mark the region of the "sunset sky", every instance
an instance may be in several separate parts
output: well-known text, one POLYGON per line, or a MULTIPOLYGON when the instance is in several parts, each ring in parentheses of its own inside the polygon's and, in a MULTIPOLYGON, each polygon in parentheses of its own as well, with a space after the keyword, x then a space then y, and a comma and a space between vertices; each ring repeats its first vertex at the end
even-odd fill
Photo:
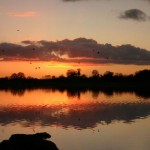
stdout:
POLYGON ((150 69, 150 0, 23 0, 0 0, 0 17, 1 21, 0 28, 0 77, 7 76, 15 72, 23 72, 28 76, 41 77, 48 74, 57 75, 65 74, 68 69, 74 69, 81 68, 81 72, 89 75, 93 69, 97 69, 100 73, 104 73, 106 71, 120 72, 126 74, 133 73, 138 70, 145 69, 150 69))

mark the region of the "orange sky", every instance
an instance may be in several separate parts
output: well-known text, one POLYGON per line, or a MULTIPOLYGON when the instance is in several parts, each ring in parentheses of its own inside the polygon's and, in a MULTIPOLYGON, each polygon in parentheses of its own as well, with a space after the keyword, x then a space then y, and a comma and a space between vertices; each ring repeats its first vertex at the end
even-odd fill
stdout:
POLYGON ((82 74, 91 75, 92 70, 96 69, 97 70, 98 70, 100 74, 102 74, 107 71, 111 71, 116 73, 120 73, 127 74, 135 73, 135 71, 146 69, 150 69, 150 65, 139 65, 141 66, 133 65, 128 65, 102 64, 97 65, 93 64, 76 63, 72 63, 66 64, 68 63, 51 62, 33 61, 34 62, 26 61, 0 61, 0 77, 10 76, 12 73, 23 72, 24 72, 26 76, 29 76, 41 78, 46 75, 53 75, 58 76, 64 74, 62 75, 66 75, 67 70, 70 69, 76 69, 80 68, 82 74), (39 67, 41 68, 38 68, 39 67))
POLYGON ((150 46, 149 42, 150 36, 150 29, 149 31, 150 23, 150 4, 149 0, 125 0, 80 0, 76 1, 70 0, 65 1, 63 0, 27 0, 23 1, 15 0, 6 0, 4 1, 0 0, 0 16, 1 20, 0 35, 0 77, 7 76, 15 72, 24 72, 27 76, 42 77, 49 74, 58 76, 62 74, 65 75, 67 70, 80 68, 82 73, 90 76, 92 69, 97 69, 102 74, 106 71, 111 71, 126 74, 134 73, 135 71, 145 69, 150 69, 150 46), (40 60, 36 62, 32 60, 40 60), (29 64, 31 60, 33 64, 29 64))

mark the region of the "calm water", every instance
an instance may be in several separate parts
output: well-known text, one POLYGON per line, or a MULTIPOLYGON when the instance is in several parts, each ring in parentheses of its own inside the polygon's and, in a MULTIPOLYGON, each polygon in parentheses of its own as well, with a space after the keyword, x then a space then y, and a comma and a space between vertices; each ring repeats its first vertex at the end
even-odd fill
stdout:
POLYGON ((17 90, 7 91, 0 91, 0 141, 7 139, 13 134, 20 133, 29 134, 39 132, 49 132, 52 136, 51 140, 56 143, 56 144, 60 150, 150 150, 150 97, 142 94, 136 94, 133 92, 121 92, 121 93, 97 91, 93 92, 89 91, 70 91, 45 90, 40 89, 36 90, 30 90, 22 91, 24 90, 15 91, 17 90))

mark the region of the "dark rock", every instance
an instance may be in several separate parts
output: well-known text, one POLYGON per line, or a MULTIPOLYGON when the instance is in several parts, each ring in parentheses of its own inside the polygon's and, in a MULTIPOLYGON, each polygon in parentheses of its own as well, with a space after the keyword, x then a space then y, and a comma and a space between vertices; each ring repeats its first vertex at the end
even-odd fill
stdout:
POLYGON ((57 146, 51 141, 46 140, 46 139, 51 137, 48 133, 44 132, 44 133, 28 134, 15 134, 10 137, 9 140, 5 140, 0 143, 0 150, 58 150, 57 146))

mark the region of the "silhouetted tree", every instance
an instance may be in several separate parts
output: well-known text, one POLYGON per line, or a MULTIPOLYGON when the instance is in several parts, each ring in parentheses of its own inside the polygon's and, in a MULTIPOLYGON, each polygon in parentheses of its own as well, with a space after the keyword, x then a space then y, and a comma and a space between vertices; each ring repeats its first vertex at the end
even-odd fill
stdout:
POLYGON ((81 69, 79 67, 77 70, 77 76, 80 77, 81 73, 81 69))
POLYGON ((58 78, 62 80, 66 78, 65 77, 64 75, 60 75, 58 78))
POLYGON ((25 78, 29 80, 32 79, 36 79, 31 76, 29 76, 25 78))
POLYGON ((67 74, 66 72, 68 78, 72 78, 77 77, 79 72, 73 69, 67 70, 67 74))
POLYGON ((83 79, 87 79, 87 76, 84 74, 83 74, 79 76, 81 77, 79 78, 83 79))
POLYGON ((45 79, 51 79, 53 77, 50 75, 46 75, 42 78, 45 79))
POLYGON ((119 89, 127 90, 138 89, 142 90, 145 89, 149 92, 149 84, 148 84, 150 80, 150 70, 145 70, 139 71, 134 74, 129 75, 115 74, 112 72, 108 71, 103 74, 105 75, 100 75, 98 71, 97 70, 93 70, 92 72, 92 76, 88 77, 86 75, 82 74, 80 69, 73 70, 75 69, 71 69, 66 72, 67 77, 63 76, 63 75, 58 77, 47 75, 49 76, 45 76, 46 78, 39 79, 30 77, 25 77, 24 73, 20 72, 18 73, 14 73, 8 78, 0 78, 0 89, 9 89, 13 88, 18 89, 23 88, 21 89, 32 88, 42 88, 40 87, 47 88, 55 88, 57 87, 63 89, 68 89, 72 88, 77 89, 97 89, 110 87, 118 90, 119 89), (50 78, 49 79, 49 80, 46 79, 50 78))
POLYGON ((20 71, 17 75, 18 78, 21 79, 25 79, 25 74, 21 72, 20 71))
POLYGON ((17 74, 15 73, 13 73, 10 77, 10 79, 16 79, 17 78, 17 74))
POLYGON ((17 73, 18 74, 14 73, 10 76, 10 79, 25 79, 25 74, 21 72, 17 73))
POLYGON ((92 77, 100 77, 100 75, 98 71, 99 70, 93 70, 92 73, 92 77))
POLYGON ((103 76, 103 78, 104 78, 108 80, 109 80, 113 78, 113 74, 115 73, 108 71, 106 71, 103 76))
POLYGON ((56 75, 55 77, 53 74, 52 79, 56 79, 56 75))
POLYGON ((136 79, 141 80, 150 80, 150 70, 148 70, 144 69, 146 70, 137 71, 134 76, 136 79))
POLYGON ((123 74, 119 73, 117 73, 114 75, 114 79, 118 81, 125 79, 124 78, 123 74))

